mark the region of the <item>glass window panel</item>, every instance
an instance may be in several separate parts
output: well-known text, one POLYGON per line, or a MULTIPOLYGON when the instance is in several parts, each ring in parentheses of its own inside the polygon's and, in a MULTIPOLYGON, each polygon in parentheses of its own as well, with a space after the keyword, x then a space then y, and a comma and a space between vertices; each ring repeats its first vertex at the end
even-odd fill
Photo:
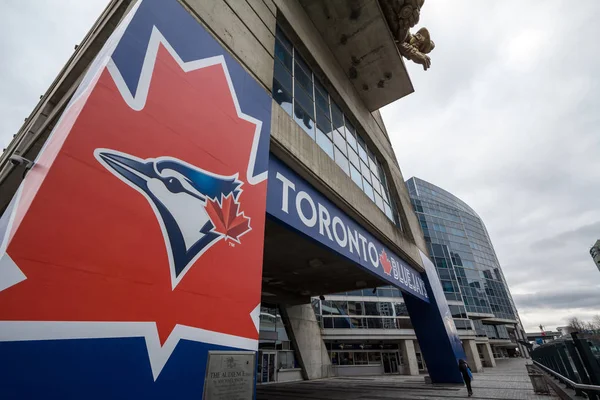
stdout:
POLYGON ((294 113, 294 119, 310 137, 314 139, 315 137, 314 122, 302 107, 300 107, 298 102, 295 102, 294 113))
POLYGON ((367 165, 366 164, 361 162, 361 172, 366 181, 370 182, 370 176, 371 176, 367 165))
POLYGON ((332 304, 332 301, 328 300, 323 300, 322 303, 321 308, 322 306, 322 311, 323 315, 330 315, 335 314, 332 304))
MULTIPOLYGON (((297 50, 296 50, 294 54, 295 60, 297 64, 298 65, 303 68, 304 72, 308 75, 311 76, 312 74, 312 70, 300 55, 297 50)), ((311 83, 312 81, 312 76, 311 78, 311 83)))
POLYGON ((360 160, 357 154, 351 149, 349 149, 348 152, 348 157, 350 161, 355 167, 360 168, 360 160))
POLYGON ((332 329, 333 327, 333 318, 329 317, 323 317, 323 327, 326 329, 332 329))
POLYGON ((290 41, 288 40, 286 36, 278 25, 276 27, 276 36, 286 48, 291 52, 292 50, 292 45, 290 41))
POLYGON ((274 80, 273 85, 273 99, 290 115, 292 115, 292 97, 282 86, 278 81, 274 80))
POLYGON ((381 353, 379 352, 369 352, 368 354, 369 364, 376 365, 380 365, 381 363, 381 353))
POLYGON ((304 89, 311 100, 312 102, 313 94, 313 90, 312 81, 309 75, 308 75, 301 70, 300 71, 297 67, 294 72, 294 77, 297 84, 304 89))
POLYGON ((386 204, 388 203, 383 203, 383 211, 388 218, 393 221, 394 219, 394 213, 393 213, 391 208, 386 204))
POLYGON ((292 92, 292 77, 290 73, 280 62, 276 60, 274 68, 274 77, 282 86, 285 89, 290 93, 292 92))
POLYGON ((364 302, 364 305, 365 315, 375 316, 379 316, 379 310, 377 302, 364 302))
POLYGON ((372 172, 373 171, 377 171, 377 165, 375 161, 374 160, 373 155, 370 155, 369 158, 369 164, 372 172))
POLYGON ((383 211, 384 211, 384 204, 380 195, 376 193, 374 194, 375 198, 375 202, 378 207, 383 211))
POLYGON ((348 310, 350 315, 364 315, 363 304, 362 302, 358 301, 349 301, 348 304, 348 310))
POLYGON ((314 79, 315 87, 327 100, 328 94, 328 93, 324 86, 322 84, 319 79, 314 79))
POLYGON ((318 108, 320 108, 324 112, 328 119, 330 118, 329 111, 329 104, 327 99, 327 95, 322 95, 319 91, 315 91, 315 98, 318 108))
POLYGON ((376 291, 374 291, 371 289, 367 289, 363 290, 363 296, 376 297, 377 297, 376 291))
POLYGON ((384 330, 385 329, 396 329, 396 319, 394 318, 383 318, 382 320, 384 330))
POLYGON ((323 128, 324 132, 325 133, 327 133, 331 138, 331 122, 330 122, 328 113, 326 113, 318 107, 317 108, 317 123, 323 128))
POLYGON ((379 302, 378 304, 378 308, 380 312, 380 315, 385 316, 393 316, 393 310, 392 303, 388 302, 379 302))
POLYGON ((345 124, 347 129, 354 135, 356 135, 356 130, 352 124, 348 119, 345 119, 345 124))
POLYGON ((381 177, 379 173, 379 168, 376 163, 376 167, 374 171, 371 167, 372 172, 375 177, 377 177, 378 180, 381 180, 381 177))
POLYGON ((355 365, 364 365, 368 364, 368 353, 366 352, 355 352, 355 356, 354 361, 355 361, 355 365))
POLYGON ((275 52, 277 59, 281 61, 282 63, 287 69, 291 74, 292 68, 292 57, 291 52, 287 50, 283 44, 280 41, 276 40, 275 43, 275 52))
POLYGON ((333 159, 334 157, 334 150, 332 141, 323 133, 321 129, 317 126, 316 137, 316 141, 319 146, 333 159))
POLYGON ((395 311, 395 315, 400 317, 401 316, 409 316, 407 308, 408 307, 404 304, 406 303, 395 303, 394 305, 395 311))
POLYGON ((332 301, 332 306, 335 311, 335 314, 342 315, 348 315, 348 306, 346 301, 332 301))
POLYGON ((296 80, 294 98, 304 109, 307 112, 311 119, 314 119, 314 104, 312 98, 308 97, 307 92, 298 85, 296 80))
POLYGON ((352 180, 358 185, 361 190, 363 189, 362 181, 362 177, 360 173, 355 167, 351 165, 350 167, 352 180))
POLYGON ((383 198, 384 202, 390 203, 389 198, 387 191, 387 190, 382 184, 382 189, 381 194, 383 198))
POLYGON ((382 329, 383 327, 382 318, 367 318, 367 325, 369 329, 382 329))
POLYGON ((380 194, 381 192, 381 186, 379 182, 373 174, 372 176, 372 184, 375 191, 380 194))
POLYGON ((371 200, 375 201, 374 194, 372 187, 369 183, 365 182, 364 183, 364 191, 371 200))
POLYGON ((320 315, 321 313, 321 304, 319 299, 312 299, 311 302, 313 308, 316 315, 320 315))
POLYGON ((334 130, 333 135, 335 145, 336 145, 343 154, 347 154, 347 152, 346 143, 344 139, 340 134, 338 130, 334 130))
POLYGON ((398 317, 397 322, 398 329, 414 329, 411 322, 409 318, 399 318, 398 317))
POLYGON ((334 128, 340 128, 344 126, 343 118, 343 114, 339 108, 335 103, 335 102, 331 101, 331 105, 332 121, 334 128))
POLYGON ((454 288, 451 281, 441 281, 441 282, 444 292, 455 292, 454 288))
POLYGON ((358 147, 357 142, 354 136, 350 131, 346 130, 346 140, 347 140, 350 147, 356 151, 358 150, 358 147))
POLYGON ((358 147, 360 159, 361 158, 365 163, 368 163, 368 158, 366 150, 366 145, 362 139, 362 138, 359 137, 358 139, 359 149, 358 147))
POLYGON ((347 175, 350 175, 349 164, 347 158, 343 155, 345 154, 341 153, 337 147, 335 147, 335 160, 338 165, 342 168, 347 175))
POLYGON ((344 318, 335 318, 334 321, 334 328, 339 329, 348 329, 352 328, 350 319, 346 317, 342 317, 344 318))

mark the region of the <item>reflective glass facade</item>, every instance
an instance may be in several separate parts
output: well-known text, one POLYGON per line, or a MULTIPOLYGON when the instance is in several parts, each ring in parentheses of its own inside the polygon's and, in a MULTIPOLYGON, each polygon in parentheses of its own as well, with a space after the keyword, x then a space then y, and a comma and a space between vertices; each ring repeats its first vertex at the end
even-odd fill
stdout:
MULTIPOLYGON (((405 304, 401 299, 394 301, 385 301, 374 296, 370 302, 368 296, 361 300, 345 300, 338 294, 335 296, 331 296, 332 300, 320 300, 317 298, 312 299, 312 304, 322 328, 327 329, 413 329, 405 304)), ((380 288, 377 290, 385 290, 385 288, 380 288)))
MULTIPOLYGON (((445 190, 417 178, 411 178, 407 183, 411 201, 423 231, 429 254, 437 269, 447 300, 462 302, 467 312, 471 314, 478 314, 482 317, 517 320, 513 304, 497 258, 487 231, 480 217, 465 203, 445 190)), ((494 336, 499 337, 505 334, 496 332, 494 336)))
POLYGON ((390 198, 387 180, 381 164, 356 129, 329 94, 291 42, 278 27, 275 44, 275 59, 272 97, 302 128, 337 164, 368 197, 374 202, 387 217, 398 225, 399 221, 394 205, 390 198))

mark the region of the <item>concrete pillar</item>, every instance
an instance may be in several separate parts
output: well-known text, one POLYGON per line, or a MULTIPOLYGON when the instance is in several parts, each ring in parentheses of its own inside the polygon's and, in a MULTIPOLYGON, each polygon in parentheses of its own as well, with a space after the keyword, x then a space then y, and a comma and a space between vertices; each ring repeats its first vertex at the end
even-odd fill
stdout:
POLYGON ((402 340, 400 343, 402 357, 403 359, 403 369, 402 373, 405 375, 419 375, 419 371, 415 348, 413 340, 402 340))
POLYGON ((483 360, 484 358, 485 367, 496 367, 496 363, 494 358, 492 349, 490 344, 489 343, 485 343, 482 350, 483 360))
POLYGON ((474 372, 483 372, 483 367, 479 355, 477 347, 475 340, 463 340, 463 347, 467 358, 466 362, 467 361, 473 373, 474 372))
POLYGON ((290 306, 281 306, 280 311, 289 329, 288 335, 294 344, 299 363, 303 370, 304 378, 308 380, 315 379, 324 378, 332 376, 331 362, 323 340, 322 339, 320 328, 316 319, 313 308, 309 303, 304 305, 290 306))

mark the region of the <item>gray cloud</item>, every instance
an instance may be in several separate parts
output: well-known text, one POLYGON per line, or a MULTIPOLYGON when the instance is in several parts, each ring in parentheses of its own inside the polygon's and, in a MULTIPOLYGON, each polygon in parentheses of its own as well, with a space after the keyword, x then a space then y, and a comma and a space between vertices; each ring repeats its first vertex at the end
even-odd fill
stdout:
POLYGON ((575 229, 559 233, 559 234, 536 241, 531 244, 532 251, 547 249, 546 250, 565 247, 572 243, 578 243, 600 234, 600 222, 582 226, 575 229))
POLYGON ((427 0, 420 23, 428 27, 437 46, 432 53, 432 68, 426 72, 407 62, 416 92, 381 110, 405 177, 417 176, 452 192, 473 207, 485 222, 526 327, 534 329, 537 325, 564 324, 569 316, 587 317, 600 312, 600 274, 587 251, 600 236, 600 156, 600 112, 600 56, 594 51, 600 30, 596 22, 600 16, 600 3, 591 0, 578 2, 576 8, 568 1, 525 2, 497 0, 482 2, 463 0, 427 0))
POLYGON ((600 284, 599 286, 575 290, 571 290, 557 289, 529 294, 517 294, 513 296, 516 303, 519 304, 522 310, 527 310, 543 308, 555 309, 574 309, 589 308, 595 310, 600 314, 600 284))
POLYGON ((80 42, 108 2, 108 0, 62 0, 58 1, 46 0, 8 0, 0 3, 0 79, 0 150, 6 147, 39 100, 40 95, 44 93, 73 52, 75 44, 80 42))

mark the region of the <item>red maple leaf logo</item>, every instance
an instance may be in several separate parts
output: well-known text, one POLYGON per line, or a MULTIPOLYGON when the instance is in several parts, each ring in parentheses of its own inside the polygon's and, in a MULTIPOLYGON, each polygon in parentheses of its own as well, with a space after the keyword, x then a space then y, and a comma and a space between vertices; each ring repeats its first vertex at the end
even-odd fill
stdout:
POLYGON ((239 238, 244 234, 251 230, 250 225, 250 218, 245 216, 243 212, 239 213, 239 203, 234 200, 232 192, 226 196, 221 195, 221 200, 215 199, 207 199, 206 210, 211 220, 215 226, 214 231, 225 236, 225 240, 230 239, 239 243, 239 238))
POLYGON ((384 271, 387 275, 391 275, 392 265, 384 249, 382 251, 379 258, 384 270, 384 271))

